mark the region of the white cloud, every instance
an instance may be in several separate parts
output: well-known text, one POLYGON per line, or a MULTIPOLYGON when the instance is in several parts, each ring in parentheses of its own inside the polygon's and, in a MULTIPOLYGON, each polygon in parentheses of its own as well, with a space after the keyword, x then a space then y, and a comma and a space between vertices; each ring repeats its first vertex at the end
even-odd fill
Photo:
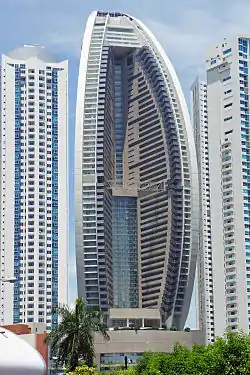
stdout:
MULTIPOLYGON (((130 14, 142 19, 145 24, 149 27, 160 41, 172 61, 180 76, 184 91, 187 92, 189 86, 197 75, 204 75, 205 71, 205 67, 206 49, 208 45, 218 42, 224 37, 239 33, 250 33, 250 2, 247 0, 242 0, 238 2, 227 0, 220 0, 221 5, 219 8, 215 0, 208 1, 200 8, 199 1, 193 0, 183 0, 176 4, 172 4, 171 9, 163 3, 157 7, 147 2, 143 8, 139 8, 140 2, 135 5, 131 3, 127 5, 127 10, 123 9, 130 14), (228 5, 224 7, 222 13, 221 8, 224 3, 228 5)), ((52 8, 52 13, 46 13, 38 23, 40 30, 40 38, 43 44, 47 45, 53 49, 66 55, 70 58, 79 59, 82 39, 88 14, 91 11, 90 4, 86 5, 89 9, 84 10, 79 0, 72 0, 72 5, 70 8, 67 2, 63 1, 60 8, 52 8)), ((100 6, 95 6, 99 1, 94 1, 93 7, 100 8, 100 6)))
POLYGON ((37 6, 40 1, 41 0, 0 0, 0 4, 1 8, 3 6, 6 8, 13 8, 19 6, 25 7, 26 6, 33 6, 31 7, 37 6))
POLYGON ((82 30, 80 31, 74 30, 76 31, 70 31, 72 32, 66 31, 66 32, 58 30, 58 31, 53 32, 49 35, 47 44, 51 47, 56 49, 59 52, 67 53, 71 58, 75 58, 80 59, 81 45, 83 34, 82 30))
POLYGON ((196 67, 199 62, 202 61, 202 47, 208 40, 207 36, 202 34, 196 35, 191 29, 188 33, 182 30, 175 25, 165 24, 152 20, 146 20, 145 22, 153 32, 162 44, 168 56, 178 64, 180 68, 188 69, 196 67))
POLYGON ((212 1, 201 9, 190 7, 188 3, 187 6, 173 7, 170 14, 166 20, 160 21, 153 18, 146 18, 144 21, 151 29, 162 44, 167 54, 170 58, 180 74, 185 84, 191 84, 196 75, 204 75, 205 69, 206 50, 209 45, 219 42, 226 36, 229 37, 236 34, 243 34, 248 33, 250 36, 250 2, 243 0, 239 2, 227 2, 227 6, 223 8, 223 12, 221 12, 221 7, 213 8, 214 3, 216 2, 212 1))

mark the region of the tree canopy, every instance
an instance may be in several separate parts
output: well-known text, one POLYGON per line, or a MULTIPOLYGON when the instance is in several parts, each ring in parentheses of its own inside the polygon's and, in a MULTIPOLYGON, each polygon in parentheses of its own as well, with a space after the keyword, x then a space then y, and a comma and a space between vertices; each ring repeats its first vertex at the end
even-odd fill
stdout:
POLYGON ((81 362, 85 362, 88 366, 92 366, 95 353, 94 346, 94 332, 100 332, 107 341, 109 338, 106 326, 103 321, 103 317, 100 310, 89 307, 83 299, 77 298, 74 309, 67 305, 60 305, 54 310, 59 314, 60 322, 47 336, 46 340, 50 347, 50 356, 55 358, 55 363, 56 367, 68 366, 69 371, 73 371, 81 362))
POLYGON ((224 338, 219 338, 213 343, 206 346, 198 345, 194 345, 192 350, 179 345, 175 345, 173 352, 168 354, 162 353, 145 353, 138 365, 133 369, 135 375, 250 375, 250 336, 238 333, 227 332, 224 338))

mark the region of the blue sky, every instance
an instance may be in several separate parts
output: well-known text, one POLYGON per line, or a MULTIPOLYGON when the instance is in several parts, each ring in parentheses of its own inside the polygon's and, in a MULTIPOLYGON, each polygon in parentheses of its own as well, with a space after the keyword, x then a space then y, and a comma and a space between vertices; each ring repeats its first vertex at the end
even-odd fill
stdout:
MULTIPOLYGON (((95 9, 106 10, 114 10, 128 13, 140 19, 151 29, 162 44, 167 54, 172 61, 179 77, 187 100, 189 103, 189 88, 197 75, 204 75, 204 65, 206 46, 220 41, 223 37, 241 33, 250 33, 250 0, 182 0, 169 2, 160 0, 47 0, 0 0, 0 53, 7 52, 22 44, 41 44, 47 47, 62 58, 68 58, 69 62, 69 136, 70 158, 70 291, 70 303, 76 296, 74 245, 73 200, 73 173, 74 151, 74 126, 76 91, 79 59, 82 39, 87 18, 90 12, 95 9)), ((195 303, 193 299, 187 325, 195 328, 195 303)))

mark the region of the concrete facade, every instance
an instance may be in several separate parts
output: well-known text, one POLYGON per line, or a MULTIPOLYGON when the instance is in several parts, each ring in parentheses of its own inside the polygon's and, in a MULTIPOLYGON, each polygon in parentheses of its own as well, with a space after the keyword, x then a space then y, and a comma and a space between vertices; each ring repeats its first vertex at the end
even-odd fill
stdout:
POLYGON ((191 118, 194 131, 198 168, 200 192, 200 197, 199 201, 200 205, 200 230, 199 251, 197 261, 196 282, 197 310, 196 308, 197 328, 206 332, 206 343, 214 342, 214 318, 213 287, 212 255, 211 234, 210 205, 209 161, 208 134, 207 99, 207 87, 206 83, 197 78, 191 88, 191 118))
POLYGON ((173 349, 174 345, 178 343, 191 349, 194 344, 205 344, 205 334, 200 331, 193 331, 187 332, 159 330, 140 330, 136 331, 132 330, 120 330, 118 331, 109 331, 110 341, 105 342, 101 336, 97 335, 95 340, 96 362, 100 367, 104 367, 109 364, 117 364, 124 363, 124 359, 125 355, 133 357, 133 355, 137 355, 137 357, 146 351, 170 353, 173 349))
POLYGON ((174 69, 163 49, 150 30, 138 20, 126 14, 96 11, 92 13, 88 20, 83 41, 79 71, 76 116, 75 155, 75 224, 78 295, 85 298, 89 305, 100 307, 107 317, 109 308, 153 308, 159 311, 163 320, 169 326, 183 328, 188 314, 193 288, 198 248, 199 216, 197 162, 192 128, 184 96, 174 69))
POLYGON ((244 35, 226 38, 208 50, 206 63, 207 73, 207 96, 210 185, 211 207, 211 228, 213 267, 214 299, 214 314, 215 336, 222 336, 227 326, 234 331, 241 329, 246 333, 250 333, 250 176, 250 163, 249 150, 250 146, 249 131, 250 127, 249 118, 249 67, 250 49, 249 44, 250 36, 244 35))
POLYGON ((109 318, 112 319, 126 318, 137 319, 141 318, 148 319, 160 319, 160 313, 158 310, 151 308, 146 309, 140 308, 111 308, 109 311, 109 318))
POLYGON ((136 328, 145 327, 158 327, 158 328, 162 327, 162 323, 160 311, 156 309, 131 308, 110 308, 108 316, 108 327, 138 327, 136 328))
POLYGON ((44 47, 35 45, 25 45, 2 56, 1 71, 1 163, 0 167, 1 181, 1 223, 0 234, 1 238, 0 253, 1 260, 0 279, 16 277, 14 284, 0 282, 0 324, 41 322, 46 324, 49 330, 57 321, 57 315, 52 313, 52 306, 68 302, 68 250, 69 246, 68 219, 68 67, 67 61, 58 61, 44 47))

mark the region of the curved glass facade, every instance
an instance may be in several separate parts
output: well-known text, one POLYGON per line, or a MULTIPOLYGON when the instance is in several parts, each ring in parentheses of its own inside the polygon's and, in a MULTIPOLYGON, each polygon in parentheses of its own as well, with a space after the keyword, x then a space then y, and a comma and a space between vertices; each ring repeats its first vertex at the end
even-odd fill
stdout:
POLYGON ((112 212, 112 238, 113 260, 114 307, 123 308, 130 307, 134 308, 139 307, 138 284, 138 258, 137 213, 137 199, 133 197, 119 196, 114 196, 112 200, 113 201, 112 212))
POLYGON ((100 306, 105 313, 111 307, 138 307, 159 309, 168 326, 184 327, 188 312, 193 286, 197 254, 199 225, 198 180, 195 149, 192 130, 184 97, 177 77, 172 66, 158 42, 141 22, 125 14, 117 13, 94 12, 89 17, 83 42, 79 74, 76 119, 75 190, 77 272, 79 296, 83 296, 91 306, 100 306))

